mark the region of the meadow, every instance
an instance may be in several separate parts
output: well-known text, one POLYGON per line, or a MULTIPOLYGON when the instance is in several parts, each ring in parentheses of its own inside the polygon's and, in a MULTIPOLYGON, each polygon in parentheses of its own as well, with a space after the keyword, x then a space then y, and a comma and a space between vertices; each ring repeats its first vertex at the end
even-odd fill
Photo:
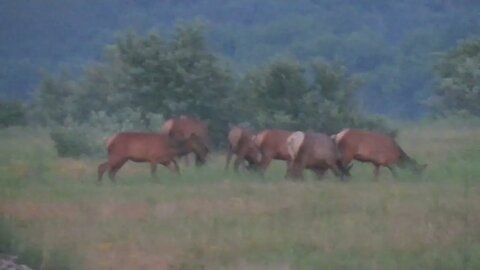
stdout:
POLYGON ((128 163, 118 174, 116 185, 105 178, 101 184, 96 182, 96 167, 103 160, 94 158, 66 159, 57 157, 53 144, 44 130, 29 128, 11 128, 0 131, 0 251, 15 252, 21 261, 37 269, 282 269, 480 269, 480 125, 437 122, 404 124, 397 140, 407 153, 422 163, 429 163, 421 178, 404 171, 395 180, 387 169, 381 169, 379 182, 373 181, 372 166, 356 163, 352 170, 353 177, 347 182, 341 182, 330 174, 320 182, 311 177, 303 181, 284 181, 285 164, 275 161, 264 178, 248 173, 235 174, 224 170, 224 154, 214 154, 204 168, 181 167, 182 175, 176 176, 160 166, 157 179, 150 178, 148 164, 128 163))

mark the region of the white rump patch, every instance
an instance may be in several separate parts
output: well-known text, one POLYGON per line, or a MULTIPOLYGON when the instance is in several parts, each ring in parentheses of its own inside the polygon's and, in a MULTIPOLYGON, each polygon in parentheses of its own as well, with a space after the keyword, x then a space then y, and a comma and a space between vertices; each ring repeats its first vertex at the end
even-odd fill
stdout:
POLYGON ((332 135, 332 140, 333 138, 338 145, 339 140, 340 142, 341 140, 350 129, 348 127, 347 129, 343 129, 342 131, 335 135, 332 135))
POLYGON ((105 138, 104 140, 105 144, 107 147, 108 148, 113 141, 117 136, 119 134, 116 134, 105 138))
POLYGON ((305 133, 300 131, 296 131, 289 136, 286 141, 287 147, 288 152, 291 160, 294 160, 296 157, 300 148, 304 141, 305 137, 305 133))
POLYGON ((236 149, 240 140, 242 134, 242 130, 240 128, 236 127, 229 132, 228 138, 231 145, 232 149, 236 149))
POLYGON ((266 134, 266 131, 264 131, 260 133, 253 136, 252 135, 252 140, 257 147, 261 148, 261 146, 263 142, 264 138, 266 134))
POLYGON ((162 128, 164 132, 169 133, 172 128, 173 124, 173 121, 174 120, 170 119, 168 120, 164 123, 163 128, 162 128))

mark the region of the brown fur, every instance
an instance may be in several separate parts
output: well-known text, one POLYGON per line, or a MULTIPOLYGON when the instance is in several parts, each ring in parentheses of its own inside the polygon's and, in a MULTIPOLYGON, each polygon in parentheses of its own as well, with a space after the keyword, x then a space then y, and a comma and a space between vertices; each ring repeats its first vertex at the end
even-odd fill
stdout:
POLYGON ((374 166, 374 173, 375 179, 378 179, 379 167, 382 166, 389 168, 393 175, 396 176, 395 169, 391 166, 396 165, 403 167, 407 167, 419 173, 427 166, 425 165, 420 165, 406 154, 400 147, 393 138, 381 133, 354 129, 344 129, 334 137, 342 156, 342 164, 345 166, 353 160, 372 163, 374 166))
MULTIPOLYGON (((188 138, 192 134, 194 134, 200 138, 207 147, 211 146, 210 141, 209 131, 207 125, 201 121, 195 118, 187 116, 181 116, 179 117, 170 119, 165 122, 162 129, 165 132, 171 137, 178 140, 188 138)), ((187 155, 185 158, 187 163, 188 163, 187 155)))
POLYGON ((253 135, 246 129, 238 127, 233 127, 230 131, 228 135, 229 149, 227 153, 225 169, 228 169, 232 155, 235 154, 236 158, 234 162, 234 170, 237 171, 240 164, 245 160, 249 163, 248 169, 255 169, 260 161, 260 153, 253 141, 253 135))
POLYGON ((335 143, 328 135, 320 133, 305 133, 299 131, 292 133, 287 139, 287 143, 289 150, 291 161, 289 169, 289 176, 303 178, 303 170, 306 168, 312 170, 320 179, 327 169, 331 169, 336 175, 340 175, 343 180, 348 173, 341 164, 340 159, 340 154, 335 143))
POLYGON ((98 180, 101 181, 104 172, 108 169, 110 178, 114 182, 116 172, 129 160, 136 162, 149 162, 151 166, 151 173, 154 177, 157 164, 161 164, 167 167, 176 173, 180 173, 175 158, 189 153, 194 152, 200 162, 204 162, 208 150, 198 136, 192 135, 186 139, 178 140, 173 139, 165 133, 153 133, 123 132, 110 137, 108 144, 108 161, 103 163, 98 166, 98 180))
POLYGON ((255 144, 260 151, 261 155, 261 160, 259 166, 259 168, 263 173, 269 165, 273 159, 278 160, 282 160, 287 161, 287 167, 289 162, 290 158, 287 147, 286 141, 292 132, 283 130, 276 130, 268 129, 256 135, 254 139, 255 144))

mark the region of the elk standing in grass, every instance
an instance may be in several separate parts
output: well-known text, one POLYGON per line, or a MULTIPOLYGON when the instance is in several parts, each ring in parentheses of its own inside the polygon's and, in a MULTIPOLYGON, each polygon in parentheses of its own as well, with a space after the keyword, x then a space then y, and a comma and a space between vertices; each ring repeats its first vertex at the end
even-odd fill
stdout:
POLYGON ((177 140, 164 133, 151 133, 125 132, 114 135, 107 140, 108 161, 103 163, 98 166, 98 179, 100 182, 104 173, 108 169, 110 179, 115 182, 115 176, 119 169, 129 160, 136 162, 149 162, 150 164, 152 177, 154 177, 156 172, 157 164, 161 164, 167 167, 172 171, 179 174, 179 168, 174 158, 180 157, 192 152, 194 153, 199 164, 204 164, 208 150, 199 137, 193 134, 184 139, 177 140))
POLYGON ((273 159, 278 160, 283 160, 287 162, 287 171, 286 178, 288 175, 288 170, 290 157, 288 151, 286 143, 287 138, 290 136, 291 132, 283 130, 275 130, 270 129, 262 131, 260 134, 255 135, 253 139, 256 146, 259 150, 261 155, 261 159, 259 164, 259 168, 262 174, 269 165, 273 159))
POLYGON ((393 166, 396 165, 402 168, 406 168, 410 169, 414 172, 420 174, 426 166, 418 164, 415 160, 411 158, 404 152, 393 138, 384 134, 375 132, 347 128, 343 130, 339 133, 332 136, 336 143, 341 153, 342 159, 342 164, 345 166, 353 160, 372 163, 374 166, 374 174, 375 180, 378 180, 380 166, 384 166, 388 168, 395 177, 397 176, 393 166))
POLYGON ((287 146, 290 157, 290 164, 288 172, 288 176, 295 178, 299 177, 303 179, 303 170, 306 168, 312 170, 320 180, 322 178, 326 170, 330 169, 343 180, 345 176, 349 176, 348 170, 344 168, 341 162, 341 157, 339 152, 335 143, 328 135, 320 133, 306 133, 298 131, 291 134, 287 139, 287 146))
MULTIPOLYGON (((162 131, 168 134, 172 138, 178 140, 185 139, 194 134, 200 138, 205 146, 210 147, 210 142, 209 133, 207 125, 201 121, 195 118, 187 116, 181 116, 176 118, 172 118, 166 121, 163 126, 162 131)), ((186 154, 185 160, 188 165, 188 157, 186 154)), ((196 164, 199 165, 198 161, 197 159, 196 164)))
POLYGON ((256 170, 258 165, 260 161, 260 153, 252 140, 253 136, 247 129, 238 127, 233 127, 230 131, 228 135, 229 147, 226 158, 226 164, 225 169, 227 170, 229 166, 232 155, 235 154, 236 156, 234 163, 234 170, 237 171, 240 164, 243 164, 243 161, 247 161, 248 163, 247 169, 251 169, 256 170))

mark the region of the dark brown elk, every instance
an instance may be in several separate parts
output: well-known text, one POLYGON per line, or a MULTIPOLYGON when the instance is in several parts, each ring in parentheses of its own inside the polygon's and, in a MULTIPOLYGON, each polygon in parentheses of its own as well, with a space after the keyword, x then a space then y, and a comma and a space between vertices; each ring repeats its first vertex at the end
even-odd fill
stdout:
POLYGON ((421 165, 419 164, 405 153, 393 138, 384 134, 375 132, 348 128, 343 130, 337 134, 332 136, 336 143, 341 153, 342 159, 342 164, 345 166, 353 160, 364 162, 372 163, 374 167, 374 174, 375 180, 378 180, 379 170, 380 166, 387 167, 396 178, 396 172, 393 166, 395 165, 401 168, 406 168, 410 169, 414 172, 420 174, 427 165, 421 165))
POLYGON ((273 159, 278 160, 282 160, 287 161, 287 172, 286 176, 288 176, 288 166, 290 158, 287 147, 286 142, 291 133, 290 131, 280 130, 267 129, 256 135, 255 135, 253 139, 255 144, 259 150, 261 155, 261 159, 259 165, 260 172, 263 173, 269 165, 273 159))
POLYGON ((247 169, 256 170, 258 165, 260 161, 260 153, 252 140, 253 136, 247 129, 238 127, 233 127, 230 131, 228 135, 229 147, 226 158, 226 164, 225 169, 228 169, 232 155, 236 155, 234 163, 234 170, 237 171, 240 164, 244 164, 246 160, 248 164, 247 169))
POLYGON ((142 162, 149 162, 150 164, 152 177, 154 177, 156 172, 157 164, 161 164, 165 166, 175 173, 179 174, 179 169, 175 159, 192 152, 196 155, 198 162, 203 163, 209 150, 205 146, 200 138, 194 134, 185 139, 175 140, 165 133, 151 133, 125 132, 114 135, 107 140, 108 161, 103 163, 98 166, 98 179, 100 182, 104 173, 108 169, 110 179, 115 182, 115 176, 118 171, 127 161, 142 162))
MULTIPOLYGON (((171 137, 178 140, 188 138, 192 134, 194 134, 200 138, 204 144, 208 147, 210 146, 210 142, 209 131, 207 125, 201 121, 195 118, 187 116, 181 116, 179 117, 170 119, 165 122, 162 128, 162 131, 167 133, 171 137)), ((185 159, 188 165, 188 157, 185 155, 185 159)), ((197 159, 196 164, 198 165, 200 164, 197 159)))
POLYGON ((291 160, 289 168, 288 176, 295 178, 303 178, 303 169, 311 169, 317 176, 320 180, 322 178, 326 170, 331 169, 336 175, 341 177, 342 180, 349 175, 348 170, 342 166, 340 152, 339 152, 335 143, 328 135, 320 133, 306 133, 298 131, 291 134, 287 139, 287 147, 291 160))

